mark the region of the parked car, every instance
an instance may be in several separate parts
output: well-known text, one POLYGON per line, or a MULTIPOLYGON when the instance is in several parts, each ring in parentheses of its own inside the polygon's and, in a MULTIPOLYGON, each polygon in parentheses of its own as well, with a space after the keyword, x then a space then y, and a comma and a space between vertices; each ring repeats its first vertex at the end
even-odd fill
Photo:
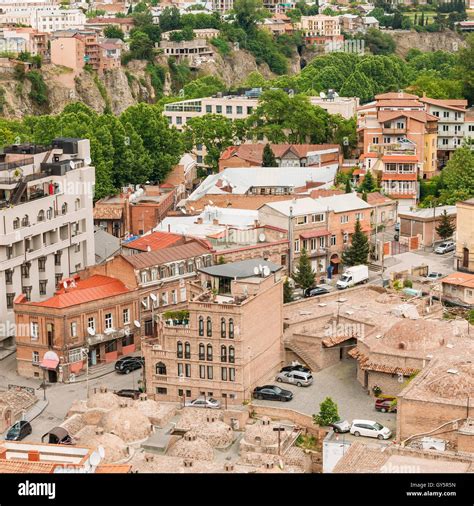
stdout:
POLYGON ((134 370, 142 368, 145 360, 141 357, 125 356, 127 357, 121 357, 115 364, 115 370, 119 373, 124 374, 128 374, 134 370))
POLYGON ((22 420, 17 422, 8 429, 5 439, 11 441, 19 441, 23 439, 27 436, 32 433, 32 428, 30 423, 26 420, 22 420))
POLYGON ((341 420, 336 422, 329 424, 330 427, 332 427, 335 433, 346 433, 350 431, 351 425, 348 421, 344 420, 344 421, 341 420))
POLYGON ((375 409, 384 413, 387 412, 397 412, 397 409, 396 398, 377 398, 375 402, 375 409))
POLYGON ((349 267, 345 270, 340 278, 336 284, 337 289, 342 289, 349 288, 362 283, 367 283, 369 279, 369 270, 367 265, 358 265, 349 267))
POLYGON ((444 275, 444 274, 437 272, 430 272, 426 277, 426 279, 430 281, 437 280, 445 276, 444 275))
POLYGON ((253 392, 253 398, 258 399, 262 399, 280 401, 290 401, 293 397, 293 393, 290 391, 282 389, 280 387, 273 385, 264 385, 266 386, 256 387, 253 392))
POLYGON ((308 373, 311 373, 311 370, 307 367, 300 364, 293 364, 295 365, 291 365, 283 367, 280 371, 280 373, 286 372, 297 371, 308 373))
POLYGON ((297 385, 299 387, 304 386, 308 386, 312 384, 313 380, 311 373, 299 371, 284 371, 286 372, 281 372, 277 374, 276 379, 277 382, 281 382, 293 384, 297 385))
POLYGON ((456 247, 455 243, 452 241, 446 241, 437 246, 434 250, 436 254, 444 254, 448 252, 455 251, 456 247))
POLYGON ((377 422, 368 420, 353 420, 350 430, 350 433, 357 437, 362 436, 378 438, 380 440, 389 439, 392 435, 391 430, 377 422))
POLYGON ((143 393, 139 390, 127 389, 123 389, 121 390, 113 392, 118 396, 122 397, 131 398, 135 400, 139 398, 140 394, 143 393))
POLYGON ((218 409, 222 406, 221 405, 219 401, 212 398, 198 398, 193 400, 187 401, 185 403, 185 407, 192 407, 205 408, 218 409))
POLYGON ((304 293, 304 297, 312 297, 326 294, 331 292, 326 288, 321 286, 317 286, 310 288, 306 289, 304 293))

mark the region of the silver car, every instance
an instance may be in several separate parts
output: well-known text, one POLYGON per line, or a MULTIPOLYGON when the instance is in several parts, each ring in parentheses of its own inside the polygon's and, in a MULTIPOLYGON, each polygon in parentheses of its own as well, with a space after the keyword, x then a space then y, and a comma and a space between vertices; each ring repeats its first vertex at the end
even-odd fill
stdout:
POLYGON ((436 254, 444 254, 448 252, 455 251, 456 247, 455 243, 452 241, 447 241, 442 243, 438 246, 434 250, 436 254))
POLYGON ((281 372, 277 374, 276 379, 277 382, 281 382, 293 384, 300 387, 303 386, 308 386, 312 384, 313 380, 311 373, 309 373, 298 371, 284 371, 286 372, 281 372))
POLYGON ((185 403, 185 407, 196 407, 203 408, 220 409, 220 403, 219 401, 212 398, 196 398, 198 399, 187 401, 185 403))

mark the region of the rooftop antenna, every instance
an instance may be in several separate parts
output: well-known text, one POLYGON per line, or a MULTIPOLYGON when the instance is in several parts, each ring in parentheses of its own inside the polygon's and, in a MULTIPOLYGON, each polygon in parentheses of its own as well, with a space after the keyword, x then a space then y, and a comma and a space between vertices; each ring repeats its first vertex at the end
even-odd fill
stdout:
POLYGON ((326 95, 322 90, 319 95, 321 99, 322 98, 325 99, 326 97, 326 95))

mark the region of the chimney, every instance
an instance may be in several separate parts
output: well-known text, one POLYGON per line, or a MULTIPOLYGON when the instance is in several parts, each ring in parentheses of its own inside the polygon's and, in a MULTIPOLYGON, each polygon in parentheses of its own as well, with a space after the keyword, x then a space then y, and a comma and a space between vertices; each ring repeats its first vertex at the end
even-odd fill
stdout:
POLYGON ((154 455, 150 454, 145 454, 145 461, 148 462, 152 462, 154 459, 154 455))
POLYGON ((96 435, 103 435, 104 433, 104 429, 101 427, 96 427, 95 432, 96 435))
POLYGON ((184 467, 189 468, 193 466, 193 461, 190 459, 184 459, 183 464, 184 462, 184 467))
POLYGON ((234 469, 234 464, 232 463, 225 463, 224 468, 225 471, 228 472, 232 472, 234 469))
POLYGON ((39 451, 34 451, 30 450, 29 452, 28 450, 28 461, 33 462, 39 462, 40 460, 40 455, 39 451))
POLYGON ((139 400, 142 401, 146 401, 147 399, 148 398, 146 393, 141 393, 139 397, 139 400))

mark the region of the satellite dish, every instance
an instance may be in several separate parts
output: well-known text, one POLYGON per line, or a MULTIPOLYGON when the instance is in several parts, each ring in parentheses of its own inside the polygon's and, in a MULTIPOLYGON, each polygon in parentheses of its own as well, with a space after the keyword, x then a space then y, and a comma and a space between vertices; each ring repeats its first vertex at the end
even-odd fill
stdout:
POLYGON ((253 271, 255 275, 258 275, 259 273, 259 268, 256 266, 253 271))
POLYGON ((213 201, 209 200, 209 202, 208 200, 209 204, 214 205, 213 201))
POLYGON ((98 447, 98 452, 101 458, 103 459, 105 456, 105 449, 101 446, 98 447))
POLYGON ((324 92, 320 92, 319 96, 321 97, 319 98, 324 98, 322 99, 326 98, 326 94, 324 92))
POLYGON ((94 328, 87 327, 87 331, 90 336, 95 336, 96 332, 94 328))
POLYGON ((157 298, 155 294, 151 293, 150 296, 150 297, 155 303, 157 300, 157 298))
POLYGON ((142 300, 142 302, 141 302, 143 307, 146 308, 147 306, 147 305, 146 301, 142 300))
POLYGON ((264 233, 260 233, 258 238, 260 242, 265 242, 266 238, 265 234, 264 233))
POLYGON ((182 211, 183 214, 187 214, 187 212, 185 208, 183 208, 182 211))
POLYGON ((268 266, 264 266, 263 268, 263 272, 264 276, 269 276, 271 272, 268 266))
POLYGON ((86 461, 85 465, 84 463, 84 470, 86 473, 90 472, 91 468, 91 465, 89 461, 86 461))
POLYGON ((134 325, 138 328, 142 327, 141 326, 140 322, 138 320, 134 320, 134 325))
POLYGON ((92 161, 90 157, 86 157, 85 160, 84 160, 87 165, 89 165, 91 162, 92 161))
POLYGON ((94 451, 91 455, 89 459, 89 461, 92 466, 96 466, 100 464, 101 460, 102 460, 100 455, 98 452, 94 451))
POLYGON ((71 160, 69 163, 69 164, 72 170, 75 166, 74 161, 71 160))

